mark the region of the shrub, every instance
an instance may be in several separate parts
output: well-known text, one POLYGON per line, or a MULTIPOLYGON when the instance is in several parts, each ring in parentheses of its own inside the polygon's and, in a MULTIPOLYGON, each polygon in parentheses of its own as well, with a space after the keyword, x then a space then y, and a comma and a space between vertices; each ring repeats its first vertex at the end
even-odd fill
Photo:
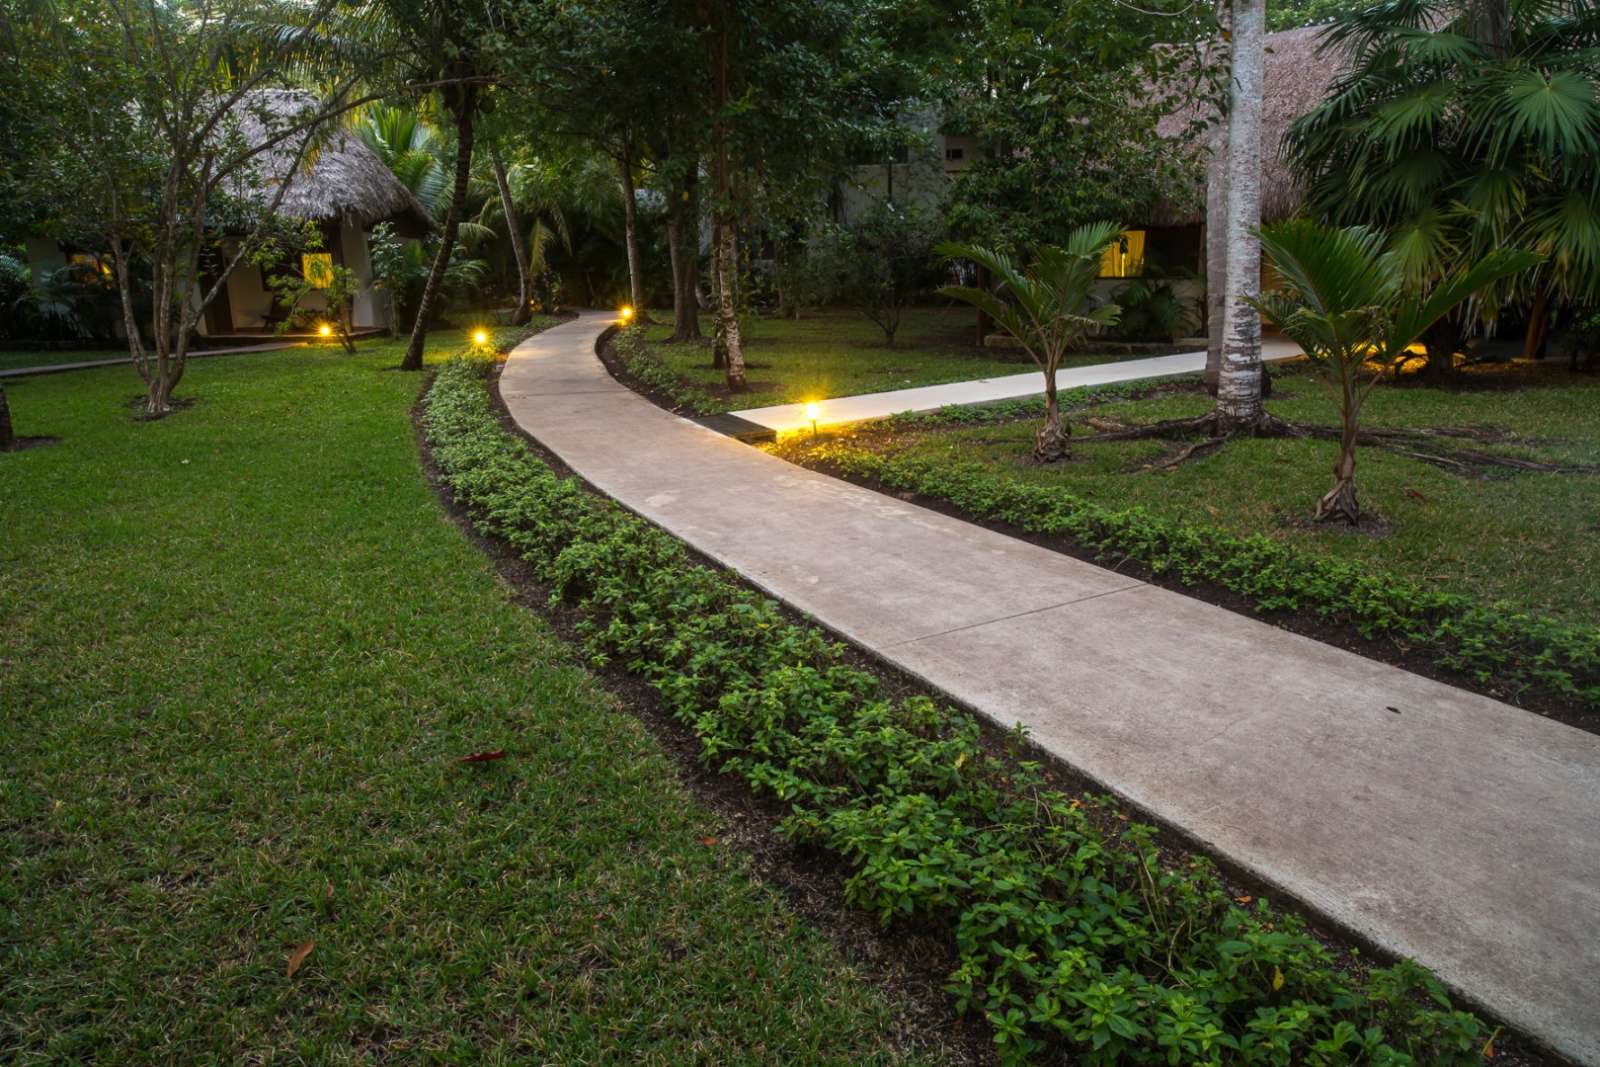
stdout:
POLYGON ((883 200, 847 226, 828 226, 807 242, 805 274, 814 293, 827 292, 828 298, 853 306, 883 330, 887 346, 893 349, 903 310, 935 283, 934 248, 943 235, 937 218, 918 208, 905 208, 883 200))
POLYGON ((1367 971, 1311 938, 1302 921, 1259 900, 1241 907, 1205 858, 1163 864, 1151 828, 1124 820, 1109 797, 1070 797, 1047 787, 1037 766, 986 755, 975 720, 925 698, 890 699, 875 676, 851 667, 841 646, 723 573, 692 562, 679 541, 551 470, 498 425, 477 366, 455 361, 441 370, 425 402, 424 429, 446 483, 482 529, 512 544, 559 599, 578 608, 581 649, 596 664, 618 663, 654 686, 669 711, 698 735, 704 762, 784 804, 783 834, 844 856, 851 868, 845 894, 887 923, 908 916, 931 917, 951 929, 959 958, 948 985, 962 1009, 984 1013, 1004 1063, 1022 1063, 1053 1047, 1070 1046, 1083 1063, 1470 1064, 1480 1060, 1485 1027, 1469 1013, 1454 1010, 1436 980, 1412 963, 1367 971))

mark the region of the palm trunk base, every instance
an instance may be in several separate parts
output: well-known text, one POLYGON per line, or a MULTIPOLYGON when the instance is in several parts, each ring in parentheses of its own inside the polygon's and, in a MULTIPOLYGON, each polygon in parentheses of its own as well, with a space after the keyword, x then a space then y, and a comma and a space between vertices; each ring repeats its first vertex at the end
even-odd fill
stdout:
POLYGON ((1319 501, 1313 517, 1315 522, 1343 523, 1354 526, 1360 522, 1360 511, 1353 476, 1338 478, 1333 487, 1319 501))
POLYGON ((1034 459, 1042 463, 1055 463, 1071 457, 1070 431, 1057 420, 1047 420, 1036 433, 1033 454, 1034 459))

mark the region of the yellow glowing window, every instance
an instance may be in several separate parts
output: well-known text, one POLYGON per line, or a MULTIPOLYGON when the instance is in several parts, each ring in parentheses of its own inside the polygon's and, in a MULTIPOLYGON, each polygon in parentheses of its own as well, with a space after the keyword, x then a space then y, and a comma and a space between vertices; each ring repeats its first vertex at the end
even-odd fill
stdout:
POLYGON ((333 281, 333 265, 331 253, 310 253, 302 255, 302 276, 315 288, 322 289, 330 287, 333 281))
POLYGON ((1099 275, 1108 278, 1125 278, 1137 276, 1142 272, 1145 244, 1145 230, 1131 230, 1123 232, 1118 240, 1110 245, 1103 254, 1099 275))

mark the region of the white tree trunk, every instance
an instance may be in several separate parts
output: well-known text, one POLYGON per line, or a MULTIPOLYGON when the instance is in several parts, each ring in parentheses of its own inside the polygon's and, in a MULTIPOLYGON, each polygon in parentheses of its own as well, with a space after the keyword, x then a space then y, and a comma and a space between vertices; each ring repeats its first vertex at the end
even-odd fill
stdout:
POLYGON ((1205 231, 1206 315, 1208 343, 1204 382, 1208 391, 1214 396, 1218 389, 1224 342, 1223 321, 1226 303, 1227 265, 1227 127, 1225 120, 1213 128, 1207 164, 1205 231))
POLYGON ((1234 0, 1227 172, 1226 277, 1224 287, 1223 329, 1224 340, 1217 395, 1217 412, 1225 428, 1255 425, 1262 416, 1261 385, 1262 372, 1260 315, 1248 302, 1259 296, 1260 246, 1256 232, 1260 222, 1261 135, 1264 48, 1264 0, 1234 0))

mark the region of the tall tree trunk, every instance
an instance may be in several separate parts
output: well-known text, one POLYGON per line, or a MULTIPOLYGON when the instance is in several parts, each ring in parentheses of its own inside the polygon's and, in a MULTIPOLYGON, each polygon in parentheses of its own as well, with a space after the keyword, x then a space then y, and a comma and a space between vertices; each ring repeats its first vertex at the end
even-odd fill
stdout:
POLYGON ((711 262, 711 294, 713 322, 712 369, 725 369, 727 364, 727 336, 724 328, 727 321, 721 313, 724 282, 721 249, 721 238, 725 227, 721 214, 714 212, 712 223, 711 262))
POLYGON ((696 342, 702 338, 697 290, 698 270, 699 221, 698 208, 699 162, 694 159, 686 172, 677 196, 673 198, 669 214, 669 227, 676 228, 677 240, 673 263, 674 277, 674 329, 671 338, 674 342, 696 342))
POLYGON ((1219 123, 1213 132, 1211 151, 1207 165, 1205 240, 1207 355, 1204 374, 1204 387, 1214 398, 1218 390, 1224 343, 1224 322, 1227 280, 1227 128, 1224 121, 1219 123))
MULTIPOLYGON (((975 336, 976 346, 980 348, 985 347, 986 338, 991 331, 992 323, 990 316, 981 308, 976 308, 975 336)), ((975 282, 977 288, 988 290, 992 285, 992 279, 989 271, 985 268, 978 267, 975 282)))
POLYGON ((516 325, 526 324, 531 315, 532 294, 528 258, 525 250, 520 221, 513 201, 506 168, 500 153, 498 140, 490 140, 491 161, 512 250, 512 255, 516 262, 519 286, 519 299, 511 317, 511 324, 516 325))
POLYGON ((716 77, 716 120, 713 127, 715 150, 715 198, 716 238, 713 253, 717 275, 717 326, 725 363, 726 384, 730 392, 740 393, 746 391, 745 368, 734 291, 737 280, 736 244, 732 211, 732 184, 726 113, 729 102, 729 29, 735 0, 722 0, 717 36, 716 77))
POLYGON ((725 351, 725 370, 727 387, 730 392, 739 393, 747 391, 741 334, 735 295, 737 280, 735 227, 726 220, 721 230, 718 252, 721 269, 721 283, 718 294, 718 315, 725 351))
POLYGON ((1550 325, 1550 305, 1551 295, 1548 285, 1541 285, 1536 295, 1524 341, 1523 358, 1529 360, 1542 359, 1544 355, 1544 342, 1548 336, 1550 325))
POLYGON ((1426 357, 1423 373, 1427 381, 1435 385, 1442 385, 1454 378, 1454 356, 1462 346, 1464 330, 1459 308, 1453 310, 1428 328, 1422 336, 1426 357))
POLYGON ((15 446, 15 436, 13 424, 6 393, 2 382, 0 382, 0 452, 6 451, 15 446))
POLYGON ((1254 428, 1263 418, 1260 315, 1249 302, 1260 295, 1260 243, 1255 231, 1260 221, 1260 174, 1264 32, 1264 0, 1234 0, 1228 150, 1228 168, 1225 293, 1223 315, 1224 344, 1218 379, 1217 410, 1222 430, 1254 428))
POLYGON ((451 201, 447 211, 441 243, 432 265, 420 300, 415 323, 401 366, 401 370, 421 370, 423 363, 423 354, 430 317, 439 298, 444 276, 452 256, 467 195, 473 144, 473 121, 476 109, 476 89, 470 85, 461 88, 462 97, 455 112, 457 131, 457 148, 456 169, 451 201))
POLYGON ((1360 515, 1354 480, 1356 465, 1356 451, 1358 432, 1353 384, 1346 380, 1344 390, 1339 454, 1334 468, 1335 484, 1319 501, 1314 516, 1315 521, 1343 522, 1353 525, 1358 523, 1360 515))
POLYGON ((625 228, 625 242, 630 284, 630 301, 638 321, 643 322, 646 316, 644 304, 644 293, 637 235, 637 209, 633 168, 633 151, 631 142, 625 137, 622 142, 618 157, 619 174, 623 200, 625 228))
POLYGON ((1063 423, 1059 408, 1055 365, 1045 367, 1045 396, 1046 408, 1044 421, 1036 436, 1033 455, 1038 461, 1046 463, 1058 461, 1070 457, 1070 428, 1063 423))

